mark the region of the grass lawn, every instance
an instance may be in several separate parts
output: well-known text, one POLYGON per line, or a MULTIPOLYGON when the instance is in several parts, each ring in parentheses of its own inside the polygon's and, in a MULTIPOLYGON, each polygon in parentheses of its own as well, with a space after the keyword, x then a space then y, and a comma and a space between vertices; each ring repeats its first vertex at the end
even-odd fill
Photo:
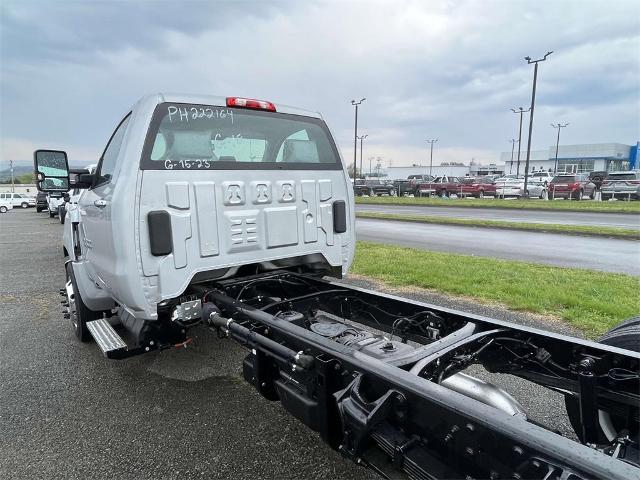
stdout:
POLYGON ((511 309, 555 316, 564 320, 584 331, 589 338, 596 338, 622 321, 640 313, 640 278, 626 275, 513 261, 427 251, 367 242, 358 242, 352 272, 379 280, 396 287, 409 286, 435 290, 450 294, 474 298, 481 301, 499 303, 511 309))
POLYGON ((640 239, 640 229, 636 230, 612 227, 576 225, 534 223, 476 219, 465 219, 435 216, 408 214, 380 213, 375 212, 358 212, 355 217, 362 218, 402 221, 421 223, 455 225, 489 228, 550 232, 584 235, 616 237, 634 239, 640 239))
POLYGON ((580 201, 557 200, 547 201, 535 199, 525 200, 473 199, 469 198, 461 199, 448 199, 424 197, 390 197, 356 197, 356 203, 369 204, 408 205, 416 206, 417 205, 451 207, 468 207, 501 208, 506 209, 565 210, 591 212, 630 213, 640 213, 640 201, 607 201, 599 202, 586 200, 580 201))

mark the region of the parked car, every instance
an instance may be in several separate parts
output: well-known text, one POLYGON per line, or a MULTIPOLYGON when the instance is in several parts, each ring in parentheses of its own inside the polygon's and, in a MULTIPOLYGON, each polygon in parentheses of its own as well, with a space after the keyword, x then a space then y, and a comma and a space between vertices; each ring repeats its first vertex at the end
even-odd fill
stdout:
MULTIPOLYGON (((509 179, 502 181, 496 183, 496 198, 505 198, 514 197, 518 198, 522 196, 524 192, 524 179, 518 179, 509 179)), ((543 182, 538 180, 533 179, 528 181, 527 186, 527 190, 529 198, 544 198, 547 191, 543 182)))
POLYGON ((0 200, 10 204, 15 207, 19 207, 23 208, 34 207, 36 204, 36 199, 25 194, 17 193, 8 193, 0 193, 0 200))
POLYGON ((519 176, 515 174, 507 174, 498 177, 493 180, 497 183, 500 183, 509 180, 522 179, 522 181, 525 177, 521 175, 519 176))
POLYGON ((373 195, 380 196, 384 194, 391 196, 397 195, 396 187, 391 182, 379 179, 375 179, 373 180, 356 180, 354 183, 354 194, 358 196, 366 195, 373 196, 373 195))
POLYGON ((409 187, 410 192, 417 196, 419 193, 417 188, 420 183, 426 183, 432 181, 435 177, 431 175, 425 174, 418 175, 414 173, 414 175, 408 175, 409 187))
POLYGON ((357 196, 370 195, 370 190, 368 186, 364 180, 357 179, 353 182, 354 194, 357 196))
POLYGON ((459 177, 447 176, 440 176, 430 181, 419 183, 416 188, 416 195, 419 196, 430 195, 435 194, 436 196, 447 197, 453 193, 459 193, 460 185, 461 183, 459 177))
POLYGON ((398 196, 402 196, 406 195, 413 194, 414 188, 410 179, 397 179, 392 182, 396 190, 398 196))
POLYGON ((36 196, 36 212, 39 213, 47 209, 48 206, 47 201, 47 196, 46 192, 39 191, 36 196))
POLYGON ((64 199, 64 194, 60 192, 53 192, 48 194, 47 199, 47 208, 50 218, 54 218, 55 216, 59 214, 59 206, 63 204, 65 200, 64 199))
POLYGON ((10 210, 13 209, 13 205, 11 201, 8 200, 10 199, 0 198, 0 213, 6 213, 10 210))
POLYGON ((602 200, 607 200, 612 198, 640 200, 640 171, 636 170, 635 171, 609 172, 607 177, 602 184, 601 191, 602 200))
POLYGON ((564 174, 556 175, 551 181, 548 186, 548 190, 549 198, 562 198, 580 200, 586 195, 593 199, 595 195, 595 184, 589 178, 589 174, 564 174))
POLYGON ((496 183, 489 177, 476 177, 478 178, 468 177, 461 180, 459 191, 461 196, 472 196, 478 198, 483 198, 486 196, 495 196, 496 192, 496 183))
POLYGON ((397 191, 393 183, 387 180, 375 179, 370 180, 365 180, 366 185, 370 188, 370 195, 375 195, 380 196, 384 194, 391 196, 397 195, 397 191))
POLYGON ((529 178, 537 180, 541 182, 542 182, 546 187, 551 180, 552 180, 555 175, 554 173, 547 171, 537 171, 539 172, 534 172, 530 174, 529 178))

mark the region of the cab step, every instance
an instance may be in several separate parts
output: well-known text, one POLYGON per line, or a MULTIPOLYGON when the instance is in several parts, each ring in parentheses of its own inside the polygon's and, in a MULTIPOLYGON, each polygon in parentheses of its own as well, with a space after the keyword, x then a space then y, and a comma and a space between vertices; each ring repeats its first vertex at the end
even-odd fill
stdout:
POLYGON ((106 358, 123 358, 127 356, 128 350, 127 344, 123 340, 110 324, 106 318, 103 318, 87 322, 86 326, 106 358))

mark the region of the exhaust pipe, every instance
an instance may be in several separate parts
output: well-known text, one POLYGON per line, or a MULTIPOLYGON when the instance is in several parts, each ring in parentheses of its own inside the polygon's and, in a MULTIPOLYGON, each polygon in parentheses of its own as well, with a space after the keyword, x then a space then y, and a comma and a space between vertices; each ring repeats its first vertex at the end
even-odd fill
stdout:
POLYGON ((516 416, 526 420, 526 412, 519 402, 508 393, 500 388, 492 384, 463 373, 457 373, 443 380, 440 384, 450 389, 479 401, 485 404, 496 408, 512 416, 516 416))

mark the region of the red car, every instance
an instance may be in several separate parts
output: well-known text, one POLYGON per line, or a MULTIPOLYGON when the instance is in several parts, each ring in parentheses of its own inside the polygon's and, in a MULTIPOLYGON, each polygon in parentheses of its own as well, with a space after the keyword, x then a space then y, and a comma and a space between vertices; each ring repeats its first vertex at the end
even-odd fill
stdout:
POLYGON ((561 174, 554 177, 548 185, 548 196, 550 199, 561 198, 580 200, 586 195, 593 199, 595 195, 596 186, 589 178, 589 174, 561 174))
POLYGON ((455 194, 459 193, 460 187, 460 180, 458 177, 448 176, 440 176, 430 181, 419 183, 416 188, 415 196, 429 196, 435 194, 436 196, 447 197, 451 194, 455 194))
POLYGON ((459 189, 461 196, 472 196, 478 198, 483 198, 486 196, 496 196, 496 186, 494 180, 488 177, 478 177, 476 178, 465 178, 461 179, 461 183, 459 189))

